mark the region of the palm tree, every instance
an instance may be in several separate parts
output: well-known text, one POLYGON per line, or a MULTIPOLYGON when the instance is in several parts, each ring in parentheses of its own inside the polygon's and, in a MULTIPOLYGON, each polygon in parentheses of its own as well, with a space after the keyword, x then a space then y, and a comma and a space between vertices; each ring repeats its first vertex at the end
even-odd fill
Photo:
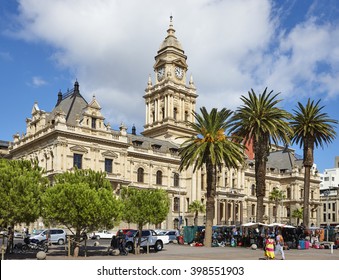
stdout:
MULTIPOLYGON (((269 196, 269 200, 274 201, 275 203, 276 209, 274 214, 275 218, 275 222, 277 222, 277 215, 279 203, 280 202, 284 199, 286 198, 284 191, 280 190, 276 188, 275 188, 270 192, 269 196)), ((280 222, 282 222, 281 220, 280 222)))
POLYGON ((309 227, 309 198, 310 188, 311 168, 314 163, 314 148, 319 146, 323 148, 325 143, 327 145, 335 139, 336 133, 333 125, 338 123, 338 121, 328 117, 328 114, 323 112, 324 106, 320 106, 320 99, 316 103, 312 100, 309 99, 305 107, 299 101, 298 104, 297 109, 293 110, 294 114, 291 121, 291 126, 293 130, 292 143, 299 144, 300 148, 303 148, 303 163, 305 172, 304 173, 304 187, 303 210, 303 222, 305 227, 309 227))
POLYGON ((204 213, 206 212, 206 208, 204 204, 197 200, 194 200, 188 207, 188 209, 190 213, 194 213, 194 225, 197 226, 198 224, 198 215, 200 211, 200 213, 204 213))
POLYGON ((292 215, 293 218, 297 218, 297 227, 299 224, 300 219, 304 218, 303 217, 303 209, 301 208, 296 208, 298 209, 293 210, 292 215))
POLYGON ((243 163, 244 158, 242 145, 233 141, 233 137, 227 137, 225 133, 229 126, 229 121, 232 111, 224 108, 219 112, 215 107, 209 113, 204 106, 200 109, 201 115, 196 112, 192 112, 196 122, 186 122, 197 134, 192 136, 183 142, 178 153, 181 157, 181 162, 179 167, 179 171, 186 170, 193 165, 193 173, 199 169, 206 168, 207 189, 206 194, 206 214, 205 237, 204 242, 205 246, 211 247, 212 237, 212 228, 214 216, 216 188, 216 174, 218 170, 221 171, 221 167, 224 165, 228 168, 236 168, 243 163))
POLYGON ((287 121, 291 116, 288 112, 278 107, 277 105, 281 100, 277 99, 278 94, 272 95, 273 91, 268 92, 266 87, 262 94, 256 95, 252 88, 248 93, 248 97, 242 96, 241 99, 244 104, 237 109, 232 119, 231 118, 232 126, 229 132, 243 140, 245 145, 253 143, 253 147, 255 156, 255 177, 256 185, 257 207, 256 214, 257 222, 263 222, 264 210, 265 185, 266 169, 266 164, 269 153, 269 150, 272 142, 277 145, 281 140, 285 144, 289 142, 289 137, 292 132, 287 121))

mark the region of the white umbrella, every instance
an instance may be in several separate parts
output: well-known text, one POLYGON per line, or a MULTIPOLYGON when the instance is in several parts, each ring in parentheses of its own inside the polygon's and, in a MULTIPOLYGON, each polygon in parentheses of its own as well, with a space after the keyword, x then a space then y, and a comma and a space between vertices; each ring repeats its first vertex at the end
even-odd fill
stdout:
POLYGON ((283 227, 284 225, 285 224, 277 223, 271 223, 273 224, 269 224, 268 227, 283 227))
POLYGON ((287 228, 296 228, 294 226, 290 225, 285 225, 282 227, 287 228))
POLYGON ((243 227, 250 227, 258 225, 258 223, 249 222, 244 224, 240 225, 243 227))
POLYGON ((267 225, 262 223, 256 222, 258 223, 251 222, 246 223, 241 225, 243 227, 255 227, 260 225, 263 226, 269 226, 267 225))

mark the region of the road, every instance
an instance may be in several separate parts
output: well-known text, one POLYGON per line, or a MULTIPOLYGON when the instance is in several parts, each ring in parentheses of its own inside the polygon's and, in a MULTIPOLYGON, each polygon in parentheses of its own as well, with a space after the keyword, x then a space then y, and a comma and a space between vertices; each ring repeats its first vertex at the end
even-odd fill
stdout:
MULTIPOLYGON (((187 245, 167 244, 161 252, 155 252, 151 249, 149 254, 145 253, 141 253, 140 255, 129 254, 128 256, 112 256, 107 254, 107 247, 111 241, 102 239, 100 240, 87 240, 87 248, 86 253, 83 245, 81 248, 79 256, 76 258, 67 256, 68 252, 66 246, 54 245, 50 246, 49 250, 46 256, 46 260, 72 260, 76 259, 81 260, 161 260, 209 260, 213 259, 218 260, 258 260, 264 257, 263 250, 259 249, 253 250, 249 248, 239 247, 214 247, 210 248, 202 247, 194 247, 187 245)), ((334 249, 332 255, 330 249, 315 249, 311 248, 306 250, 301 250, 293 249, 285 251, 285 256, 287 260, 339 260, 339 249, 334 249)), ((5 256, 5 259, 36 259, 36 252, 25 254, 16 252, 15 254, 9 254, 5 256)))

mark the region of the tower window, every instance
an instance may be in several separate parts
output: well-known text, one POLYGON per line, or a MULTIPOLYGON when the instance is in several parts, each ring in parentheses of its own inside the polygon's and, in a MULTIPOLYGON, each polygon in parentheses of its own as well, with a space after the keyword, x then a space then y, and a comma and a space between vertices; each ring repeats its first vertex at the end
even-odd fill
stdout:
POLYGON ((162 118, 164 121, 165 117, 165 109, 163 108, 161 109, 162 113, 162 118))
POLYGON ((152 121, 155 122, 155 113, 156 112, 152 111, 152 121))
POLYGON ((178 114, 177 108, 174 108, 173 112, 173 116, 174 120, 177 120, 177 112, 178 114))
POLYGON ((188 121, 189 116, 188 111, 185 111, 185 121, 188 121))

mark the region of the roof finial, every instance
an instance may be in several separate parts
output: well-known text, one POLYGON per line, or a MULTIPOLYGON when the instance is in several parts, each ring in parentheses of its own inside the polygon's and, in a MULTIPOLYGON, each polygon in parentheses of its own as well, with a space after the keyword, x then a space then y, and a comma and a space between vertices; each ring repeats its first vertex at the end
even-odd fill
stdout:
POLYGON ((173 18, 172 13, 170 17, 170 22, 169 27, 167 31, 168 32, 168 36, 176 36, 174 35, 175 33, 175 29, 173 27, 173 18))

